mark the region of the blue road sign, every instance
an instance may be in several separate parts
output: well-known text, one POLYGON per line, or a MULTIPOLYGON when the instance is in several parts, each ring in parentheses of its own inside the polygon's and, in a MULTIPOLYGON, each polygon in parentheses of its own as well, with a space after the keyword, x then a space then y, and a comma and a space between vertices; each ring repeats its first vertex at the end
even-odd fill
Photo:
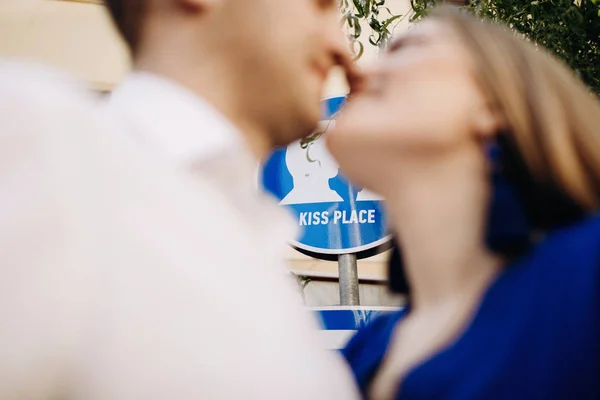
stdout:
MULTIPOLYGON (((262 173, 262 183, 266 190, 280 200, 280 205, 291 209, 294 213, 302 234, 299 240, 290 240, 291 244, 299 250, 319 258, 333 259, 340 254, 356 253, 360 257, 374 254, 387 248, 390 240, 387 229, 382 199, 370 191, 353 186, 340 174, 338 165, 326 149, 325 142, 322 137, 306 145, 296 142, 275 152, 265 163, 262 173)), ((323 101, 324 119, 319 125, 322 132, 334 126, 336 113, 342 108, 345 97, 336 97, 323 101)))

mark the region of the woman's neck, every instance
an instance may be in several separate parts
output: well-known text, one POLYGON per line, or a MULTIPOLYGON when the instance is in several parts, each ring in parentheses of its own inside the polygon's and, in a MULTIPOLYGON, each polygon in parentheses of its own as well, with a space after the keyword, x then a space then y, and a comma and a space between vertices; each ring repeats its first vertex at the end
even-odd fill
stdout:
POLYGON ((446 162, 430 163, 425 166, 406 168, 397 178, 392 190, 385 194, 388 210, 401 247, 405 272, 410 283, 413 308, 431 307, 463 295, 484 289, 497 273, 502 261, 485 247, 486 220, 489 192, 483 157, 476 155, 471 157, 457 157, 446 162))

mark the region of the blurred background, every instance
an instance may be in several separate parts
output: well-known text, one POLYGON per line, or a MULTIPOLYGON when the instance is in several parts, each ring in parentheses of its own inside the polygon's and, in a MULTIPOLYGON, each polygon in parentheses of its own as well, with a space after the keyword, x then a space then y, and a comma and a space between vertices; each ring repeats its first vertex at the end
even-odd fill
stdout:
MULTIPOLYGON (((0 57, 10 57, 47 64, 69 72, 84 82, 91 90, 108 94, 130 68, 130 58, 125 46, 111 24, 102 0, 0 0, 0 57)), ((466 5, 479 13, 507 23, 537 42, 546 46, 576 70, 593 91, 600 91, 600 51, 597 43, 600 32, 600 17, 596 1, 575 2, 489 0, 469 1, 447 1, 457 5, 466 5)), ((340 0, 340 18, 352 44, 359 63, 368 63, 373 60, 392 34, 404 32, 439 0, 388 0, 381 2, 358 0, 340 0)), ((338 263, 310 258, 289 247, 286 257, 286 267, 298 276, 303 283, 306 304, 310 306, 334 306, 340 304, 338 277, 338 263)), ((386 264, 388 252, 357 261, 360 286, 360 305, 365 306, 386 306, 398 304, 399 299, 389 296, 385 286, 386 264)), ((347 95, 348 88, 342 73, 334 70, 330 75, 323 98, 347 95)))
MULTIPOLYGON (((0 56, 17 58, 47 64, 65 70, 83 81, 91 90, 109 93, 127 72, 130 67, 130 59, 126 47, 113 27, 103 4, 98 0, 0 0, 0 56)), ((304 280, 305 303, 310 306, 332 306, 340 304, 338 284, 338 263, 314 259, 289 248, 286 257, 286 267, 304 280)), ((398 300, 389 296, 385 288, 385 271, 387 252, 358 261, 361 305, 370 306, 383 306, 397 304, 398 300)), ((346 95, 348 89, 341 71, 332 71, 323 98, 346 95)), ((364 21, 360 39, 364 49, 358 62, 367 63, 375 57, 380 47, 369 44, 369 37, 373 32, 364 21)), ((393 16, 408 16, 411 7, 409 0, 388 0, 386 4, 393 16)), ((388 30, 398 32, 409 28, 409 17, 394 19, 388 30)), ((389 16, 382 16, 383 21, 389 16)))

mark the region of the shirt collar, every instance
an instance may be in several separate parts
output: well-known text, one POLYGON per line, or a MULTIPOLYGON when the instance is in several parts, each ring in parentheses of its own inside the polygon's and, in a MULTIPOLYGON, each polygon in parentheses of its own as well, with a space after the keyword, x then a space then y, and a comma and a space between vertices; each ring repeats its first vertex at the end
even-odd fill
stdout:
POLYGON ((250 151, 245 145, 240 131, 210 104, 192 92, 178 84, 156 75, 144 72, 133 72, 128 75, 123 82, 112 94, 109 104, 109 110, 137 140, 152 148, 157 153, 172 159, 179 165, 201 173, 223 191, 235 207, 243 214, 261 221, 251 221, 253 226, 268 225, 272 229, 264 229, 272 240, 280 241, 297 236, 296 224, 292 222, 290 213, 280 208, 272 197, 263 192, 258 183, 258 164, 250 151))
POLYGON ((119 118, 129 125, 133 134, 140 140, 179 162, 186 164, 212 158, 220 153, 243 150, 244 146, 240 131, 213 106, 189 90, 175 82, 147 72, 133 72, 128 75, 120 86, 112 93, 109 108, 119 118))

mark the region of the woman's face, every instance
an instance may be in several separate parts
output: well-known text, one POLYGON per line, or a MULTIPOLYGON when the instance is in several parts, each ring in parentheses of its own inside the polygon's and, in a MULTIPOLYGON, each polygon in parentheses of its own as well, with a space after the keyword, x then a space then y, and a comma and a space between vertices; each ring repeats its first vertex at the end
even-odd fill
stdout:
POLYGON ((478 85, 471 56, 448 26, 433 20, 424 22, 390 45, 388 50, 371 69, 365 71, 365 80, 349 100, 338 119, 336 129, 327 135, 328 146, 347 177, 357 183, 375 190, 380 190, 372 180, 381 176, 382 170, 390 160, 418 161, 439 159, 442 154, 458 149, 463 145, 472 145, 476 139, 476 134, 491 128, 491 121, 484 97, 478 85))

